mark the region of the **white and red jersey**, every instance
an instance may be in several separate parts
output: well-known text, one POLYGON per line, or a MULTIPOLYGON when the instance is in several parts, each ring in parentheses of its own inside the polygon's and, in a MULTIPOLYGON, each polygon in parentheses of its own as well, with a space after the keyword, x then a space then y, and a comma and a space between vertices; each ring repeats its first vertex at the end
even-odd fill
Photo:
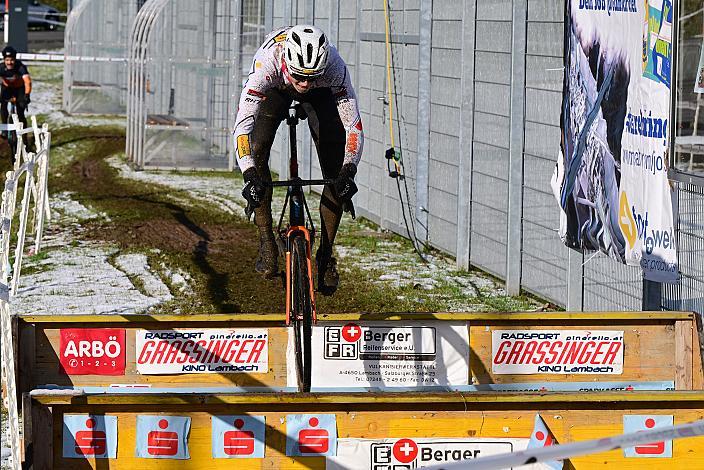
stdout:
MULTIPOLYGON (((294 99, 297 94, 290 81, 283 55, 285 38, 290 27, 275 30, 267 36, 263 44, 255 54, 248 78, 241 93, 234 132, 238 164, 242 172, 255 166, 249 143, 249 135, 253 130, 262 101, 266 99, 266 93, 273 88, 291 92, 294 99)), ((345 129, 346 135, 345 154, 343 164, 352 163, 357 165, 361 157, 363 145, 363 131, 356 97, 346 65, 334 46, 330 45, 327 66, 322 76, 313 81, 310 89, 321 88, 330 88, 335 99, 340 119, 345 129)))

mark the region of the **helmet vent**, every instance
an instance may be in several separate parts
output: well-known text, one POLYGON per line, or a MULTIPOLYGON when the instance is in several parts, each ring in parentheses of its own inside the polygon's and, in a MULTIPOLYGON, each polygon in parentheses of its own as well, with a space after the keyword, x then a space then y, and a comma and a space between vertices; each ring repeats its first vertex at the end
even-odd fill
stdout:
POLYGON ((307 61, 305 62, 310 63, 313 59, 313 45, 309 43, 307 46, 307 61))
POLYGON ((292 39, 300 46, 302 46, 301 40, 299 36, 296 32, 292 32, 292 39))
POLYGON ((311 30, 313 29, 308 28, 304 29, 304 32, 307 33, 312 33, 315 31, 311 30))

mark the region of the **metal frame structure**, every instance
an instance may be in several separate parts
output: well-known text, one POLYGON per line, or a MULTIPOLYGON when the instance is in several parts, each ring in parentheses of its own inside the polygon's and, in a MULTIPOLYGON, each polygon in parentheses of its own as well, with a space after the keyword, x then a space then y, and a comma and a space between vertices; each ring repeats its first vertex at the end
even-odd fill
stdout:
POLYGON ((83 0, 69 15, 66 23, 64 42, 65 46, 64 61, 63 101, 64 110, 71 114, 124 114, 126 110, 127 77, 125 67, 129 28, 138 10, 138 0, 129 0, 117 2, 110 0, 83 0))
POLYGON ((137 168, 192 170, 199 169, 233 170, 234 162, 230 134, 233 127, 236 108, 232 102, 239 94, 236 84, 241 73, 240 35, 242 26, 240 19, 242 0, 207 0, 197 3, 185 0, 148 0, 140 10, 133 25, 128 48, 128 68, 127 135, 126 151, 128 160, 137 168))

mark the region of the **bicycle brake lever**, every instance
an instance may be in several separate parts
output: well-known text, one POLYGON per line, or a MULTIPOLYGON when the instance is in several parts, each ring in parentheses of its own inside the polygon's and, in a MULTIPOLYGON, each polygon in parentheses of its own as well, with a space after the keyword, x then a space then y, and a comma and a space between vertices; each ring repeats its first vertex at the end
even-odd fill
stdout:
POLYGON ((254 209, 252 208, 250 203, 248 203, 245 209, 245 214, 247 218, 247 219, 250 223, 252 219, 252 214, 254 213, 254 209))

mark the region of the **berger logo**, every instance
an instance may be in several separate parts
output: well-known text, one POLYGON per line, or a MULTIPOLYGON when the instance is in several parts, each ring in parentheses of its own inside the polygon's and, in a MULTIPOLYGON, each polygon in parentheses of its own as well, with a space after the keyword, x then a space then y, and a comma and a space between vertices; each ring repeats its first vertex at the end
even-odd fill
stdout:
POLYGON ((436 331, 434 327, 402 327, 380 326, 361 326, 354 323, 349 323, 343 326, 330 326, 324 328, 324 358, 331 360, 391 360, 430 361, 436 359, 436 331))
POLYGON ((370 469, 375 470, 408 470, 451 462, 456 462, 505 453, 513 452, 513 444, 509 442, 499 442, 488 440, 463 441, 458 439, 445 441, 439 440, 424 440, 404 438, 391 443, 371 443, 371 462, 370 469))
POLYGON ((125 363, 125 329, 92 329, 76 328, 74 329, 60 329, 60 362, 63 372, 69 375, 124 375, 125 363))
POLYGON ((355 360, 358 358, 359 340, 362 334, 362 329, 357 325, 352 322, 341 327, 325 327, 325 359, 350 360, 355 360))
POLYGON ((634 246, 638 237, 638 232, 636 223, 631 212, 631 207, 629 203, 625 192, 621 192, 619 207, 619 225, 624 236, 628 242, 629 249, 633 249, 634 246))

